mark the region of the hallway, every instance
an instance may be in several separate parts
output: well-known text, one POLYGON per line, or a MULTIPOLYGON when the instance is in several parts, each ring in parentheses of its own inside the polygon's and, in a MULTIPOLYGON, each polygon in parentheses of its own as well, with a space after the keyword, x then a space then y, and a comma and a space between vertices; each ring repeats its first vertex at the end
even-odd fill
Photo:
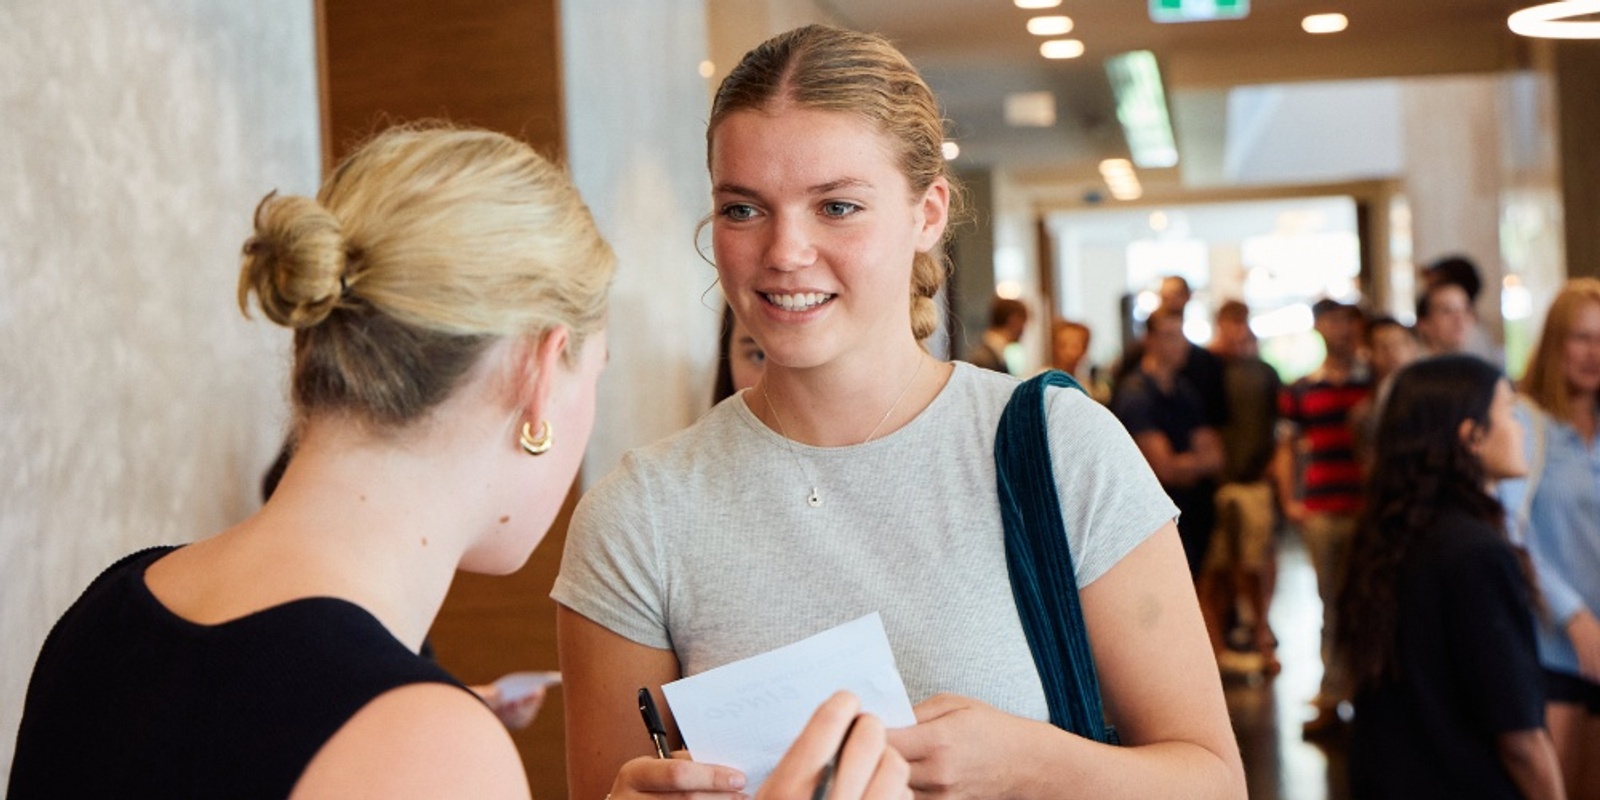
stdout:
POLYGON ((1319 643, 1321 606, 1316 593, 1315 576, 1296 535, 1290 531, 1279 539, 1279 576, 1271 613, 1272 628, 1279 641, 1280 674, 1273 678, 1223 676, 1228 709, 1242 752, 1251 800, 1349 800, 1343 748, 1336 737, 1308 743, 1301 738, 1301 723, 1312 714, 1308 701, 1316 694, 1321 674, 1319 643))

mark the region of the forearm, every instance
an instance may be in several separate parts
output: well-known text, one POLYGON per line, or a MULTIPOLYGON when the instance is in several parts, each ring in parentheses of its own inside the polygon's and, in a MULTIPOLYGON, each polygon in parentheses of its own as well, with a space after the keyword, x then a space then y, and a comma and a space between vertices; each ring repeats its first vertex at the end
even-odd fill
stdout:
POLYGON ((628 760, 653 753, 636 705, 637 690, 642 687, 654 689, 678 677, 675 658, 670 651, 655 650, 628 641, 563 606, 557 606, 557 628, 564 687, 567 769, 570 793, 572 797, 599 798, 610 792, 620 769, 628 760))
POLYGON ((1247 797, 1243 772, 1233 755, 1215 752, 1196 742, 1173 741, 1130 747, 1103 745, 1064 732, 1045 723, 1032 723, 1042 729, 1022 740, 1009 767, 1018 777, 1016 798, 1082 798, 1143 800, 1154 797, 1182 797, 1197 800, 1221 800, 1247 797))
POLYGON ((1542 728, 1505 733, 1497 737, 1496 744, 1500 758, 1522 797, 1532 800, 1563 800, 1566 796, 1558 761, 1553 743, 1547 731, 1542 728))

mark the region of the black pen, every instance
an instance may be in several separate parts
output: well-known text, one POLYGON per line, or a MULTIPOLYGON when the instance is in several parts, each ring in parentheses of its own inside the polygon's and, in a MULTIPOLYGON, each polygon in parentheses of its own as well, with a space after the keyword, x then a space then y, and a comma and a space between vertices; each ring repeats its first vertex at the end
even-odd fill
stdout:
POLYGON ((640 688, 638 694, 638 706, 648 732, 659 758, 670 759, 671 755, 666 733, 651 693, 647 688, 640 688))

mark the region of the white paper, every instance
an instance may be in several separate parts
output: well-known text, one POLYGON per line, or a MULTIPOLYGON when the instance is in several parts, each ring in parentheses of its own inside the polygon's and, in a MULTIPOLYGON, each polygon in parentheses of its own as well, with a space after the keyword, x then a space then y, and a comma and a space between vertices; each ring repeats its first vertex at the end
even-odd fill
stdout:
POLYGON ((662 688, 684 741, 696 761, 733 766, 746 774, 745 793, 753 795, 803 728, 817 707, 838 690, 849 690, 860 698, 863 710, 879 717, 888 728, 912 726, 916 720, 878 612, 873 613, 796 643, 667 684, 662 688))

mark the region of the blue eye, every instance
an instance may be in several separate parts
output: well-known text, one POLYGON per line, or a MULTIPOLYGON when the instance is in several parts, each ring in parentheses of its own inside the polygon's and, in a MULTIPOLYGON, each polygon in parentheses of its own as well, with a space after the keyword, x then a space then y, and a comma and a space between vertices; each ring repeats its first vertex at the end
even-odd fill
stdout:
POLYGON ((755 209, 750 205, 742 203, 731 203, 722 207, 720 212, 723 217, 732 221, 745 221, 754 217, 756 213, 755 209))
POLYGON ((851 202, 843 201, 827 201, 822 206, 822 212, 825 216, 837 218, 847 217, 861 210, 861 206, 851 202))

